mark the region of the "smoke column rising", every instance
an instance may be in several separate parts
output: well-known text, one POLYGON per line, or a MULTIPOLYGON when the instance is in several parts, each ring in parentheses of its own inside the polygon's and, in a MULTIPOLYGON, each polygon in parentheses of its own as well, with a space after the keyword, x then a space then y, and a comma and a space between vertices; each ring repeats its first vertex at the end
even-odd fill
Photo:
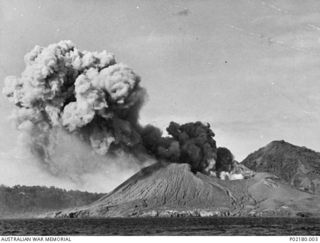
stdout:
MULTIPOLYGON (((139 135, 134 128, 137 123, 139 110, 144 101, 145 91, 139 84, 141 78, 125 65, 116 62, 114 55, 105 51, 99 53, 97 52, 79 51, 71 41, 62 41, 44 48, 37 46, 25 56, 26 67, 20 77, 9 76, 5 80, 5 85, 3 92, 17 107, 14 112, 14 116, 18 129, 22 131, 21 140, 28 144, 31 150, 39 159, 43 168, 56 176, 68 177, 77 181, 82 173, 90 173, 101 169, 99 165, 110 165, 120 158, 126 161, 133 161, 138 164, 145 162, 150 163, 149 158, 145 157, 137 159, 122 152, 127 150, 138 151, 135 146, 139 147, 141 143, 139 135), (108 154, 108 159, 104 156, 108 154)), ((135 168, 135 165, 122 165, 118 163, 123 167, 135 168)))
POLYGON ((24 142, 38 158, 42 167, 52 175, 70 179, 72 181, 81 182, 84 174, 94 173, 113 166, 135 169, 154 162, 153 158, 170 162, 189 163, 194 172, 198 171, 208 173, 215 170, 217 155, 216 143, 210 125, 199 122, 189 123, 182 125, 172 122, 167 129, 169 136, 163 138, 161 130, 151 125, 143 127, 138 122, 140 109, 144 102, 146 92, 140 85, 140 78, 132 69, 121 63, 116 62, 114 55, 105 51, 99 52, 79 51, 71 41, 63 41, 44 47, 37 46, 24 57, 26 66, 20 77, 9 76, 5 80, 4 94, 17 108, 14 113, 17 128, 23 132, 21 137, 24 142))

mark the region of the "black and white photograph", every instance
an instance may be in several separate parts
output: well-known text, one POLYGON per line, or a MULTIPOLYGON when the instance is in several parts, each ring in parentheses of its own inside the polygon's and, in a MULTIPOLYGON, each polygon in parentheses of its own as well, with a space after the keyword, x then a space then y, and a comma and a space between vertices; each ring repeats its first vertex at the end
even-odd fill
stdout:
POLYGON ((4 0, 0 1, 0 242, 36 241, 75 242, 77 236, 87 239, 118 239, 123 236, 130 242, 132 236, 198 236, 212 242, 220 242, 225 238, 237 243, 239 235, 245 241, 252 236, 272 241, 273 237, 285 237, 282 242, 320 242, 320 158, 320 0, 4 0))

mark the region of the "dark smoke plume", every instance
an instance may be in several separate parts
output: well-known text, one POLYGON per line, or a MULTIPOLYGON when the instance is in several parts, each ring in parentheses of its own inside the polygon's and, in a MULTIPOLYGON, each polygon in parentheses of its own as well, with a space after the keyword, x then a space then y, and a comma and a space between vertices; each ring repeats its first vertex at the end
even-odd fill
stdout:
MULTIPOLYGON (((170 162, 189 163, 193 171, 208 172, 216 170, 216 164, 221 169, 229 169, 229 155, 222 149, 217 151, 213 133, 209 124, 204 124, 200 122, 188 123, 181 125, 172 121, 167 129, 169 136, 163 137, 161 130, 151 125, 143 127, 138 124, 139 111, 144 102, 146 92, 140 85, 140 77, 131 69, 125 65, 116 62, 114 55, 105 51, 99 53, 78 50, 71 41, 63 41, 44 47, 37 46, 25 56, 26 67, 20 77, 6 77, 3 93, 16 105, 15 118, 19 129, 25 131, 30 135, 29 143, 32 150, 50 170, 54 174, 60 174, 63 170, 53 167, 55 158, 54 153, 55 149, 59 144, 59 136, 72 136, 71 140, 76 139, 82 143, 90 146, 92 150, 101 155, 116 156, 120 153, 130 154, 140 159, 134 161, 144 161, 143 154, 148 154, 159 159, 170 162)), ((66 146, 77 146, 76 142, 66 146)))
POLYGON ((162 137, 161 131, 157 128, 150 126, 148 126, 142 130, 142 136, 144 144, 147 150, 154 154, 157 158, 173 162, 184 163, 189 163, 193 171, 207 172, 208 173, 215 169, 215 163, 217 156, 216 142, 213 138, 215 135, 210 128, 209 124, 204 124, 200 122, 188 123, 181 125, 172 121, 167 129, 167 131, 170 136, 162 137))
POLYGON ((218 173, 222 171, 229 172, 230 172, 233 170, 234 162, 234 158, 230 150, 226 148, 222 147, 219 147, 217 150, 217 157, 216 170, 218 173))

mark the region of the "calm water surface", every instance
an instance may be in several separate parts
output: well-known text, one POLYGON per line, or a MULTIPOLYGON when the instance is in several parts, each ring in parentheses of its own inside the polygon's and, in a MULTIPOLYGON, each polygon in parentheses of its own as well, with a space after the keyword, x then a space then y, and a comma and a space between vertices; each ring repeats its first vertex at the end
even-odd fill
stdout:
POLYGON ((116 218, 114 219, 14 219, 0 220, 0 235, 320 235, 320 219, 312 218, 116 218))

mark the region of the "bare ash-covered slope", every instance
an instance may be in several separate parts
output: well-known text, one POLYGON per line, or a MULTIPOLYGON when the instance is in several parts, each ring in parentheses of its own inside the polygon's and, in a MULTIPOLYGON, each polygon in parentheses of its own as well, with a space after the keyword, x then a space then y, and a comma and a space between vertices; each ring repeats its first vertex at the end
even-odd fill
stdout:
POLYGON ((250 215, 255 216, 291 216, 311 214, 316 216, 320 209, 320 197, 297 190, 289 185, 281 183, 276 177, 268 173, 257 173, 252 177, 248 179, 229 181, 220 180, 219 178, 205 175, 201 173, 194 174, 190 169, 189 164, 163 164, 159 163, 143 169, 110 193, 89 206, 57 212, 50 216, 59 217, 133 217, 156 216, 162 217, 175 216, 246 216, 250 215))
POLYGON ((258 172, 267 172, 272 173, 296 188, 300 190, 320 195, 320 153, 314 151, 307 148, 293 145, 282 140, 283 141, 274 141, 245 158, 242 163, 249 168, 258 172))

